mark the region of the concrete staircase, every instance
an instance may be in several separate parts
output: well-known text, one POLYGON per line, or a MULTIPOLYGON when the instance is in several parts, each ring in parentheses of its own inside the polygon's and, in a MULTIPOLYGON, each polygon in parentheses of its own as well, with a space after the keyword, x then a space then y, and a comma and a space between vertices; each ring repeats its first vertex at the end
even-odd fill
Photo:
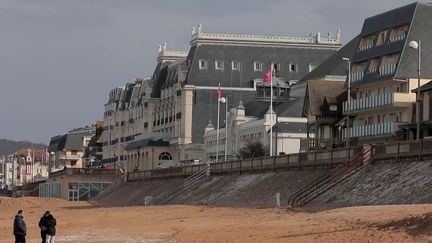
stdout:
POLYGON ((288 205, 292 207, 301 207, 305 205, 338 184, 342 182, 346 179, 352 175, 356 173, 366 166, 371 163, 373 151, 372 146, 368 145, 364 145, 362 151, 352 159, 335 167, 330 173, 326 175, 321 177, 307 185, 300 190, 295 193, 290 197, 288 201, 288 205))
POLYGON ((176 198, 186 192, 186 191, 199 184, 208 176, 210 176, 210 164, 207 164, 207 167, 193 174, 185 179, 183 184, 176 193, 163 200, 158 204, 163 205, 164 205, 168 203, 170 201, 176 198))
POLYGON ((101 192, 91 199, 92 201, 96 201, 101 199, 120 188, 121 186, 127 182, 127 176, 124 176, 121 180, 114 183, 101 192))

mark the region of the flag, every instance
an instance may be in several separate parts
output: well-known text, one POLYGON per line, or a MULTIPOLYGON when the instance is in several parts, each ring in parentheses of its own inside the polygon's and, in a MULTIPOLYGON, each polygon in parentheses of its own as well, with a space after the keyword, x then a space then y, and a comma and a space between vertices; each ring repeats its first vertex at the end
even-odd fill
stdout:
POLYGON ((220 85, 220 84, 219 82, 217 93, 219 100, 222 96, 222 93, 220 85))
POLYGON ((263 83, 271 82, 272 80, 272 70, 271 68, 266 72, 264 74, 262 80, 263 83))

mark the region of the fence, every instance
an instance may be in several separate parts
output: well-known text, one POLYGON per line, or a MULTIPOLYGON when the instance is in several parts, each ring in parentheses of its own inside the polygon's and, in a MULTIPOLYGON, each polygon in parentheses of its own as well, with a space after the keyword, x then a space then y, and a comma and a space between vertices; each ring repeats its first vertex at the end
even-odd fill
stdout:
MULTIPOLYGON (((361 151, 361 147, 348 148, 325 151, 319 151, 307 153, 302 153, 282 155, 270 157, 266 157, 246 159, 223 162, 218 162, 210 164, 210 173, 213 175, 228 174, 239 174, 247 172, 259 172, 271 170, 284 170, 323 167, 331 167, 343 162, 350 158, 355 154, 361 151)), ((139 171, 135 172, 129 172, 127 176, 127 181, 174 177, 187 177, 203 169, 208 165, 204 164, 198 164, 160 169, 139 171)))
POLYGON ((92 168, 64 168, 63 170, 57 171, 49 174, 49 178, 58 177, 58 176, 67 175, 115 175, 115 170, 113 169, 92 168))

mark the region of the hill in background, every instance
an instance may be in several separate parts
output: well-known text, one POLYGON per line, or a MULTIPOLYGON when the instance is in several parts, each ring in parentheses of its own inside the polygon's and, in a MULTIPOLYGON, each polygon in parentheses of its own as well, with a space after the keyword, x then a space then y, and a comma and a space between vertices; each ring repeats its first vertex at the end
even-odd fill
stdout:
POLYGON ((34 143, 27 141, 16 141, 4 139, 0 139, 0 156, 3 155, 5 156, 13 153, 17 151, 18 149, 23 148, 31 148, 33 147, 35 148, 48 147, 44 144, 40 144, 34 143))

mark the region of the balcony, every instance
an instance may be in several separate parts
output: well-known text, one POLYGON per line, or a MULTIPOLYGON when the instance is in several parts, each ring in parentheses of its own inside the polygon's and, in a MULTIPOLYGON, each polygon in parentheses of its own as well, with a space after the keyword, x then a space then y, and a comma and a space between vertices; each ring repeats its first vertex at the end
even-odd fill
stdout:
MULTIPOLYGON (((351 127, 349 128, 350 134, 350 138, 358 137, 362 137, 383 136, 387 136, 393 134, 398 130, 399 123, 393 122, 387 122, 385 123, 373 124, 361 126, 357 126, 351 127)), ((343 129, 343 137, 346 138, 346 135, 347 129, 343 129)))
POLYGON ((379 76, 385 76, 394 74, 396 70, 397 64, 395 63, 390 63, 392 64, 385 65, 380 67, 379 70, 379 76))
POLYGON ((350 103, 350 107, 348 107, 348 103, 346 102, 343 103, 343 112, 346 113, 350 112, 351 113, 357 113, 375 110, 376 109, 381 109, 385 107, 398 107, 402 108, 405 107, 409 107, 415 102, 416 96, 414 93, 399 93, 393 92, 395 93, 387 93, 379 95, 366 97, 353 100, 352 99, 350 103))
POLYGON ((403 40, 407 37, 405 36, 407 35, 404 34, 400 35, 392 37, 389 38, 389 43, 391 43, 403 40))
POLYGON ((60 155, 58 159, 61 160, 77 160, 81 159, 82 156, 80 155, 62 155, 61 157, 60 155))
POLYGON ((393 63, 377 68, 373 68, 368 70, 364 70, 356 72, 352 72, 351 75, 351 83, 356 83, 362 81, 368 81, 380 78, 386 76, 391 75, 395 73, 397 67, 397 63, 393 63))

